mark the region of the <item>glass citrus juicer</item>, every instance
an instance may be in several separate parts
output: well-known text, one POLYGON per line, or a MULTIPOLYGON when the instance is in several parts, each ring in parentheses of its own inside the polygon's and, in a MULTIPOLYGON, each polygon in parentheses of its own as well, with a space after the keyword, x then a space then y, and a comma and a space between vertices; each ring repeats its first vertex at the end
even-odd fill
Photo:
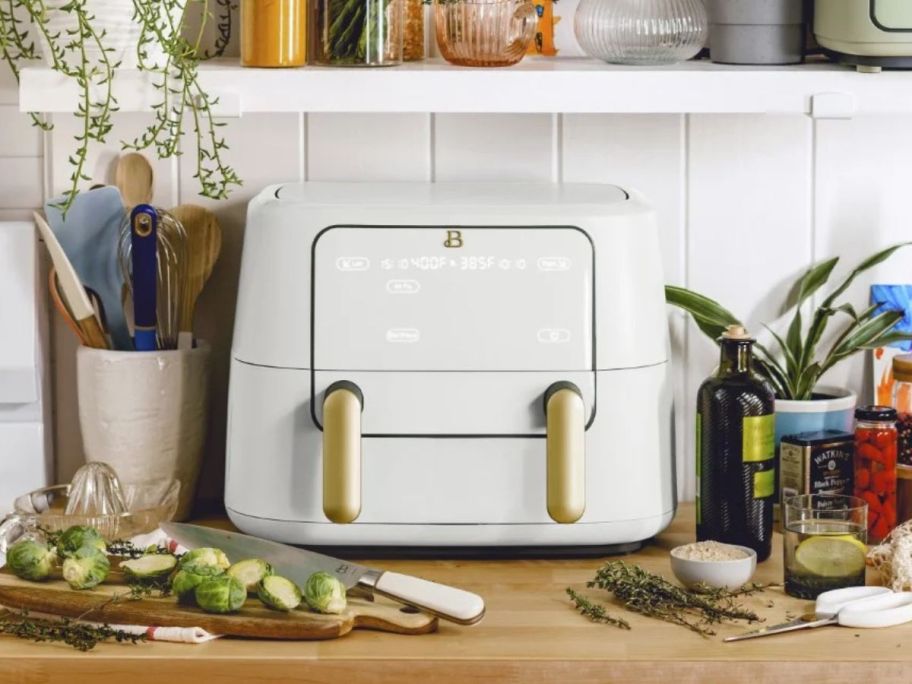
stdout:
POLYGON ((74 525, 93 526, 108 541, 128 538, 155 530, 161 522, 171 520, 177 507, 180 482, 174 478, 122 485, 113 469, 105 463, 91 462, 79 468, 71 483, 46 487, 22 495, 15 499, 13 512, 7 515, 0 526, 0 552, 4 552, 9 545, 24 535, 40 535, 45 532, 62 531, 74 525))

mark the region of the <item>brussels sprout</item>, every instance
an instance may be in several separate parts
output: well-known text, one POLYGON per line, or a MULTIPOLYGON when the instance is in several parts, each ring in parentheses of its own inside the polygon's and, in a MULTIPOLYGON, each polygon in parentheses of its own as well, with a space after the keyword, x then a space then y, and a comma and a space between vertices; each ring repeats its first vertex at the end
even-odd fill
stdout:
POLYGON ((180 568, 199 574, 211 575, 220 574, 229 568, 230 563, 224 552, 219 549, 206 547, 190 550, 180 558, 180 568))
POLYGON ((95 587, 107 578, 110 568, 110 564, 106 555, 95 547, 87 546, 78 550, 64 560, 62 568, 63 577, 72 589, 87 589, 95 587))
POLYGON ((57 552, 63 558, 71 556, 84 547, 91 547, 103 553, 107 552, 107 546, 106 542, 99 532, 94 528, 86 526, 72 526, 60 534, 57 544, 57 552))
POLYGON ((304 587, 304 599, 312 610, 322 613, 339 614, 345 610, 347 603, 345 586, 332 574, 320 571, 313 574, 309 577, 304 587))
POLYGON ((187 602, 191 603, 195 600, 194 593, 197 586, 211 578, 212 576, 201 575, 185 570, 178 570, 173 577, 171 581, 171 591, 183 602, 187 602))
POLYGON ((257 592, 257 585, 266 577, 273 574, 273 570, 270 564, 260 559, 245 559, 234 564, 229 567, 225 573, 239 580, 246 588, 249 594, 257 592))
POLYGON ((256 587, 258 597, 264 604, 271 608, 282 611, 290 611, 298 607, 302 600, 302 593, 296 584, 289 579, 276 575, 270 575, 263 578, 256 587))
POLYGON ((197 586, 194 593, 197 604, 206 612, 217 613, 226 613, 237 612, 244 605, 247 595, 244 585, 236 579, 227 575, 222 575, 208 578, 197 586))
POLYGON ((143 579, 160 577, 168 575, 173 571, 177 564, 177 560, 173 555, 167 554, 147 554, 135 559, 128 560, 121 562, 120 567, 124 573, 128 578, 143 579))
POLYGON ((7 563, 15 575, 21 578, 36 581, 44 580, 49 576, 56 560, 56 551, 45 544, 34 540, 25 540, 14 543, 7 551, 7 563))

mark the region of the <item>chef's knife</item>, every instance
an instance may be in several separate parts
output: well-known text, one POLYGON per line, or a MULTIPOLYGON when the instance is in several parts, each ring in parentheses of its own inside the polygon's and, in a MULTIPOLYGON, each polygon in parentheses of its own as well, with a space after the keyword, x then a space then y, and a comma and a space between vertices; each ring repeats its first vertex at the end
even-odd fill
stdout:
POLYGON ((163 523, 161 527, 165 534, 187 548, 212 547, 221 549, 234 562, 247 558, 260 558, 270 563, 277 573, 303 586, 310 575, 318 571, 325 571, 334 575, 348 588, 361 588, 459 624, 469 625, 480 621, 484 615, 485 605, 481 597, 470 592, 411 576, 368 568, 352 562, 338 559, 314 552, 238 533, 179 523, 163 523))

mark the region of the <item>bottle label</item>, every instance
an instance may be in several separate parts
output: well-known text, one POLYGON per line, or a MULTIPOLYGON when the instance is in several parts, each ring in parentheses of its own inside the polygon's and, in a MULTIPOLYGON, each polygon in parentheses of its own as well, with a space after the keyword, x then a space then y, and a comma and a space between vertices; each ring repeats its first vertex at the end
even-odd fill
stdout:
POLYGON ((755 499, 760 499, 769 497, 774 494, 775 486, 775 469, 768 469, 770 470, 759 471, 753 474, 753 495, 755 499))
POLYGON ((702 416, 698 413, 696 417, 695 439, 696 467, 696 496, 695 500, 696 512, 696 525, 701 524, 701 499, 700 495, 701 489, 701 472, 702 450, 702 416))
POLYGON ((743 418, 742 460, 746 463, 766 461, 775 457, 775 414, 770 414, 763 416, 749 416, 743 418))

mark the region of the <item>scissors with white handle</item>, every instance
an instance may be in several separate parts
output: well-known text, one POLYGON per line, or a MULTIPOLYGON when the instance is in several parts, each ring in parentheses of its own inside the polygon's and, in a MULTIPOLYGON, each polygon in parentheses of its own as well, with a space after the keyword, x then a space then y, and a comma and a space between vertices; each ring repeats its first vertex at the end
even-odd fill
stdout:
POLYGON ((814 615, 810 619, 806 616, 789 622, 743 633, 725 638, 726 642, 762 637, 776 634, 837 624, 843 626, 858 628, 877 628, 894 626, 912 621, 912 592, 896 592, 884 587, 854 587, 824 592, 817 598, 814 615))

